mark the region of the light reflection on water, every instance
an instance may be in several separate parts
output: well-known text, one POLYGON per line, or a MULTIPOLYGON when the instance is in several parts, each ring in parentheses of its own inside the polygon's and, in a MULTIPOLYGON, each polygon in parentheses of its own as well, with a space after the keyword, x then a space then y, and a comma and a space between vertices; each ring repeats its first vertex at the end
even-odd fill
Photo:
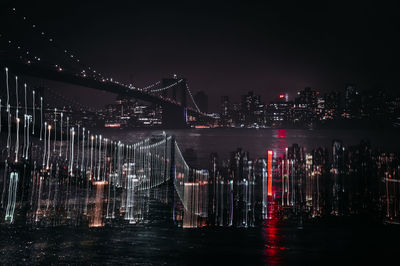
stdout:
MULTIPOLYGON (((178 202, 172 202, 161 189, 154 192, 151 197, 143 196, 139 198, 138 221, 135 225, 119 222, 108 224, 101 228, 59 226, 53 227, 1 226, 0 255, 0 264, 13 264, 22 263, 31 264, 78 263, 159 265, 164 263, 174 265, 201 264, 205 265, 216 264, 249 265, 310 264, 322 259, 326 261, 339 260, 349 254, 364 260, 373 257, 374 252, 388 255, 381 260, 389 257, 396 245, 390 245, 393 239, 400 236, 399 231, 373 225, 373 229, 352 224, 344 226, 338 225, 306 225, 304 231, 292 226, 282 225, 274 216, 255 228, 224 227, 235 222, 222 223, 223 227, 210 227, 186 230, 176 226, 184 215, 178 202), (379 247, 366 245, 365 242, 379 243, 379 247), (354 254, 344 248, 355 246, 354 254), (375 233, 367 234, 368 230, 375 230, 375 233)), ((237 132, 217 135, 213 132, 187 133, 192 131, 176 131, 177 140, 184 146, 194 148, 199 154, 200 161, 207 163, 209 152, 215 150, 227 153, 241 146, 260 156, 265 155, 266 147, 272 147, 276 157, 283 155, 285 148, 295 140, 303 146, 306 141, 309 148, 315 145, 329 145, 332 138, 331 134, 317 138, 311 131, 281 130, 272 130, 272 134, 269 138, 264 132, 243 133, 237 132), (251 146, 243 142, 243 137, 251 146)), ((144 132, 140 134, 135 134, 135 138, 145 137, 153 132, 144 132)), ((350 136, 341 136, 350 140, 350 136)))
POLYGON ((123 219, 101 227, 89 228, 85 226, 1 225, 0 230, 0 264, 101 264, 112 265, 116 264, 163 265, 280 265, 285 264, 296 265, 313 264, 321 261, 338 262, 351 255, 360 260, 375 259, 374 254, 382 254, 381 263, 392 256, 397 248, 396 242, 400 235, 400 229, 391 227, 385 227, 358 221, 359 220, 344 223, 332 222, 324 222, 317 224, 305 224, 302 230, 292 225, 283 223, 276 218, 274 206, 272 206, 270 218, 255 227, 210 226, 194 229, 181 229, 173 217, 178 213, 172 209, 180 202, 175 202, 166 186, 154 190, 149 194, 145 193, 137 199, 140 206, 137 223, 131 225, 123 219))
MULTIPOLYGON (((394 129, 390 130, 314 130, 292 129, 189 129, 184 129, 182 130, 165 130, 168 135, 174 135, 182 151, 189 148, 193 148, 197 155, 199 165, 203 168, 208 168, 210 153, 217 152, 221 159, 228 159, 230 153, 240 147, 245 151, 249 151, 252 159, 266 156, 266 150, 271 148, 280 152, 284 152, 284 147, 290 146, 296 142, 299 146, 305 147, 307 151, 320 147, 331 147, 333 138, 342 140, 345 145, 352 145, 359 144, 361 140, 370 140, 372 147, 379 147, 385 150, 395 151, 400 149, 400 143, 398 140, 399 131, 394 129)), ((116 139, 122 139, 133 143, 150 136, 153 134, 159 134, 163 130, 124 130, 106 129, 103 134, 116 139)))

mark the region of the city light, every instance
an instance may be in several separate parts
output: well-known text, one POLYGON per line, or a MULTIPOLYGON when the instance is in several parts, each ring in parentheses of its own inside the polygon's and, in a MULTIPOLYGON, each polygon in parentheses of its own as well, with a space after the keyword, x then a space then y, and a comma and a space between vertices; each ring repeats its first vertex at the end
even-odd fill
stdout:
POLYGON ((297 7, 286 3, 228 4, 217 3, 196 5, 160 5, 152 3, 106 3, 72 4, 61 10, 40 2, 31 3, 4 4, 0 37, 0 219, 1 265, 43 264, 142 264, 223 265, 340 264, 352 258, 359 263, 377 261, 398 261, 396 245, 400 231, 400 143, 398 138, 400 125, 400 101, 395 70, 397 46, 396 9, 388 5, 367 6, 359 12, 360 6, 349 3, 326 7, 304 3, 297 7))
POLYGON ((268 176, 267 194, 268 196, 272 196, 273 192, 272 191, 272 184, 273 186, 272 177, 272 165, 273 161, 272 156, 273 158, 273 152, 272 150, 268 150, 268 157, 267 162, 268 172, 267 178, 268 176))

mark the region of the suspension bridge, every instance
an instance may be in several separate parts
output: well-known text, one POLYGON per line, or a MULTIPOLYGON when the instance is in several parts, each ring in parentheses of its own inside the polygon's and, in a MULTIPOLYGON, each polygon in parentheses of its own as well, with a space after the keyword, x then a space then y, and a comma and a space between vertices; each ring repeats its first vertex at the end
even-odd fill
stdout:
POLYGON ((202 119, 209 122, 213 119, 199 109, 185 79, 176 77, 161 80, 142 88, 138 88, 106 77, 91 67, 85 66, 78 57, 66 49, 60 49, 54 38, 43 31, 27 17, 19 14, 15 8, 5 15, 27 27, 30 34, 42 43, 45 50, 56 50, 62 54, 61 58, 54 59, 39 56, 32 50, 23 45, 23 41, 14 39, 0 31, 0 42, 5 49, 0 51, 1 82, 0 105, 0 195, 0 223, 15 223, 24 220, 34 223, 44 223, 62 218, 69 220, 85 222, 90 226, 98 227, 122 217, 131 223, 138 222, 137 195, 163 185, 173 186, 185 210, 184 227, 194 227, 196 217, 207 215, 207 204, 200 204, 194 197, 199 197, 199 193, 206 193, 206 185, 209 178, 208 171, 191 168, 186 162, 174 137, 163 134, 140 140, 133 139, 126 142, 117 139, 96 134, 89 126, 73 120, 71 112, 50 107, 43 95, 35 94, 35 89, 22 81, 24 77, 31 77, 87 87, 160 105, 163 112, 163 127, 177 128, 186 127, 189 119, 202 119))
POLYGON ((98 71, 82 62, 76 54, 67 49, 61 49, 61 45, 55 41, 55 37, 43 31, 28 17, 21 14, 14 7, 3 15, 8 18, 13 24, 21 24, 23 30, 30 34, 31 38, 28 45, 24 45, 24 39, 14 32, 6 34, 0 32, 0 42, 4 48, 4 52, 0 50, 0 67, 4 68, 7 67, 11 69, 15 75, 31 77, 91 88, 116 94, 123 97, 136 99, 161 106, 162 112, 162 125, 166 128, 183 128, 188 126, 190 121, 200 121, 207 124, 212 124, 216 119, 200 110, 194 99, 186 79, 180 78, 175 75, 171 78, 165 78, 144 87, 139 88, 131 84, 126 84, 102 74, 98 71), (45 48, 46 52, 36 50, 28 47, 40 46, 42 51, 45 48), (47 56, 38 56, 44 52, 47 56))
POLYGON ((194 169, 188 166, 174 137, 164 134, 131 143, 125 143, 93 133, 82 125, 73 125, 66 112, 56 111, 49 121, 44 114, 43 99, 35 99, 35 93, 25 83, 23 87, 23 103, 21 106, 17 98, 19 86, 17 77, 9 78, 9 68, 5 68, 6 98, 0 102, 1 119, 0 123, 2 188, 0 208, 5 212, 0 222, 12 223, 22 217, 37 223, 44 220, 55 219, 60 216, 75 220, 79 218, 87 221, 93 227, 102 226, 108 221, 122 216, 131 223, 137 222, 135 199, 136 194, 166 184, 173 184, 188 217, 184 226, 194 226, 193 217, 206 215, 206 204, 199 206, 198 202, 192 200, 193 196, 205 192, 201 190, 208 181, 208 171, 194 169), (10 96, 11 87, 17 92, 14 98, 10 96))

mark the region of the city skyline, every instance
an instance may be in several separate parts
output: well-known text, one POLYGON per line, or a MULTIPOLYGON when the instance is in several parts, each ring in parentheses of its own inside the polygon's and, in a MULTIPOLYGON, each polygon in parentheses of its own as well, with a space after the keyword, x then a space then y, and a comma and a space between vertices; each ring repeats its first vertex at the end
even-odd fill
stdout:
MULTIPOLYGON (((226 5, 203 2, 197 5, 173 3, 152 5, 133 3, 107 5, 99 3, 96 9, 93 2, 77 3, 67 1, 58 6, 44 2, 36 6, 25 3, 15 4, 18 14, 26 16, 66 47, 107 75, 121 81, 143 87, 163 77, 169 77, 175 73, 190 80, 193 91, 205 91, 210 97, 210 108, 215 111, 218 105, 218 98, 231 92, 235 95, 251 90, 265 98, 270 98, 283 91, 293 94, 298 90, 309 86, 323 91, 336 90, 348 83, 354 83, 365 89, 383 88, 395 92, 398 88, 395 78, 397 52, 392 10, 388 6, 367 4, 360 5, 352 4, 346 5, 302 4, 290 5, 284 8, 279 4, 258 4, 252 5, 236 2, 226 5), (70 17, 68 10, 74 10, 74 19, 70 17), (109 48, 113 53, 105 52, 109 48), (202 16, 207 11, 207 17, 202 16)), ((8 12, 13 6, 11 2, 5 2, 3 12, 8 12)), ((10 24, 5 31, 10 31, 22 25, 10 24)), ((25 38, 32 35, 25 27, 25 38)), ((84 104, 90 100, 85 95, 84 104)), ((72 91, 71 96, 78 95, 72 91)))
POLYGON ((383 3, 318 2, 178 1, 22 1, 2 0, 0 7, 0 265, 104 264, 109 265, 357 265, 389 265, 397 261, 400 235, 400 85, 397 79, 400 46, 397 8, 383 3))

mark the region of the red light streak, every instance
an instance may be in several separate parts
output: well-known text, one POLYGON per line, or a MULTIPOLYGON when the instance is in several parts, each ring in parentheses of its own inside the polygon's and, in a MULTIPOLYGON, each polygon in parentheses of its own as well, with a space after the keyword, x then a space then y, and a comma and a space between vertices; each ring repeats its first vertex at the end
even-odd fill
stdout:
POLYGON ((269 196, 272 196, 272 160, 273 152, 272 150, 268 150, 268 161, 267 159, 268 175, 267 191, 267 195, 269 196))

